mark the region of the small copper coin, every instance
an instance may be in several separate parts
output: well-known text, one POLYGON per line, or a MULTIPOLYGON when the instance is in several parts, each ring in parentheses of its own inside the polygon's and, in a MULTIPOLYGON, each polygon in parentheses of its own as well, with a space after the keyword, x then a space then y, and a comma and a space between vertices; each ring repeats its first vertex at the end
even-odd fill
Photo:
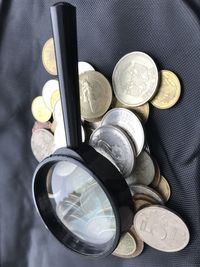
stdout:
POLYGON ((35 121, 35 122, 32 129, 32 133, 37 130, 40 129, 49 129, 47 130, 51 129, 51 122, 49 121, 43 123, 41 122, 35 121))

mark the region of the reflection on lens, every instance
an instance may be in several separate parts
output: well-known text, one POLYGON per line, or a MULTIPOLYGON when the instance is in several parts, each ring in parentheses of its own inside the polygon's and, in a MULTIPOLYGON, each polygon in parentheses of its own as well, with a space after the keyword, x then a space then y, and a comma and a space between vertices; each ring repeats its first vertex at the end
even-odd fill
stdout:
POLYGON ((111 244, 115 237, 116 231, 116 222, 111 205, 106 195, 94 178, 82 168, 71 162, 66 161, 62 161, 55 164, 50 170, 48 174, 47 185, 47 189, 51 188, 52 193, 59 192, 59 196, 55 195, 55 197, 50 199, 52 205, 55 210, 58 217, 63 224, 74 234, 81 240, 90 244, 101 245, 110 242, 111 244))
POLYGON ((76 165, 72 164, 74 163, 67 162, 67 163, 64 161, 60 161, 62 162, 57 163, 53 171, 54 173, 54 175, 61 176, 61 177, 70 175, 76 168, 76 165))

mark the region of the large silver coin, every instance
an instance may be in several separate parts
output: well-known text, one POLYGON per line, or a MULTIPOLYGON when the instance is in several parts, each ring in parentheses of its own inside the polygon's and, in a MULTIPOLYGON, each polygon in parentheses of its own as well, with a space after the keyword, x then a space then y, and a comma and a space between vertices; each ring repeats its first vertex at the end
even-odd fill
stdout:
POLYGON ((95 71, 89 71, 84 73, 79 76, 80 95, 81 113, 81 117, 85 119, 86 120, 95 119, 101 117, 108 109, 111 103, 112 99, 112 90, 110 84, 106 78, 100 73, 95 71))
POLYGON ((154 163, 149 154, 145 151, 143 151, 136 160, 136 165, 134 170, 132 174, 131 175, 132 180, 132 184, 139 184, 146 185, 150 185, 154 179, 155 175, 155 170, 154 163))
POLYGON ((92 134, 89 141, 89 144, 95 148, 99 153, 103 155, 110 160, 113 164, 117 166, 124 177, 125 177, 129 176, 133 169, 135 164, 135 149, 133 144, 131 140, 125 132, 121 129, 115 126, 110 125, 106 125, 96 129, 92 134))
POLYGON ((153 198, 156 201, 160 204, 164 205, 164 200, 161 195, 151 188, 147 186, 141 185, 131 185, 129 186, 132 196, 133 196, 137 194, 143 194, 153 198))
POLYGON ((31 138, 31 145, 32 151, 35 157, 39 162, 53 153, 53 142, 54 138, 52 134, 47 130, 43 129, 39 129, 35 131, 34 131, 31 138))
POLYGON ((156 91, 158 84, 158 79, 159 77, 157 68, 155 63, 152 58, 148 55, 142 52, 133 52, 128 54, 121 58, 115 67, 112 78, 114 92, 117 99, 122 103, 129 106, 138 106, 142 105, 150 100, 154 95, 156 91))
POLYGON ((143 148, 144 144, 145 138, 144 130, 140 120, 135 114, 127 109, 121 108, 114 108, 105 114, 105 116, 103 117, 101 125, 111 125, 118 126, 125 130, 129 135, 132 139, 135 145, 136 151, 136 155, 138 156, 141 152, 143 148))
POLYGON ((189 231, 186 225, 181 218, 170 210, 161 206, 151 206, 143 209, 139 211, 135 214, 134 221, 134 226, 137 233, 142 240, 150 246, 158 250, 169 252, 174 252, 179 251, 186 247, 189 241, 190 236, 189 231))

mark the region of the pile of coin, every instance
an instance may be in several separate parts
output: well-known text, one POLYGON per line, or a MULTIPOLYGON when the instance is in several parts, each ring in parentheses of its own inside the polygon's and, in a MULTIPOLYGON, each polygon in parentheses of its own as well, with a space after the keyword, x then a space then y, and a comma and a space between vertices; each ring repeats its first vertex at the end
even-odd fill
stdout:
MULTIPOLYGON (((165 203, 170 199, 171 191, 168 181, 161 175, 158 163, 151 153, 145 138, 144 126, 149 117, 150 107, 149 103, 157 108, 164 109, 173 107, 177 102, 181 94, 181 85, 177 76, 169 70, 163 70, 159 72, 153 59, 148 55, 142 52, 133 52, 126 55, 119 60, 114 69, 112 79, 112 88, 106 77, 97 71, 88 62, 79 62, 79 80, 83 141, 87 142, 115 165, 122 174, 129 186, 133 199, 133 205, 136 212, 133 224, 129 231, 123 235, 113 255, 126 258, 131 258, 140 255, 144 247, 144 242, 150 246, 161 251, 170 252, 178 251, 184 248, 189 242, 189 231, 186 225, 179 215, 165 207, 165 203)), ((32 113, 36 121, 33 128, 31 143, 34 156, 40 161, 59 148, 67 145, 65 136, 58 81, 54 79, 47 82, 43 87, 42 94, 34 99, 32 105, 32 113)), ((53 43, 52 37, 44 45, 42 56, 43 65, 50 74, 57 75, 53 43)))

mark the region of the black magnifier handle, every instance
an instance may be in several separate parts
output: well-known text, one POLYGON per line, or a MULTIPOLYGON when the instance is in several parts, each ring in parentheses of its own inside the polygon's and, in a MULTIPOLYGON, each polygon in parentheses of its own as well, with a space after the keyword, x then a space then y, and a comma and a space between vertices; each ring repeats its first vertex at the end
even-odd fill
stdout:
POLYGON ((72 5, 68 3, 61 2, 54 4, 50 9, 55 49, 55 50, 60 91, 64 123, 66 137, 67 147, 76 148, 80 146, 81 140, 81 126, 80 107, 79 90, 78 67, 77 39, 76 16, 76 8, 72 5))

